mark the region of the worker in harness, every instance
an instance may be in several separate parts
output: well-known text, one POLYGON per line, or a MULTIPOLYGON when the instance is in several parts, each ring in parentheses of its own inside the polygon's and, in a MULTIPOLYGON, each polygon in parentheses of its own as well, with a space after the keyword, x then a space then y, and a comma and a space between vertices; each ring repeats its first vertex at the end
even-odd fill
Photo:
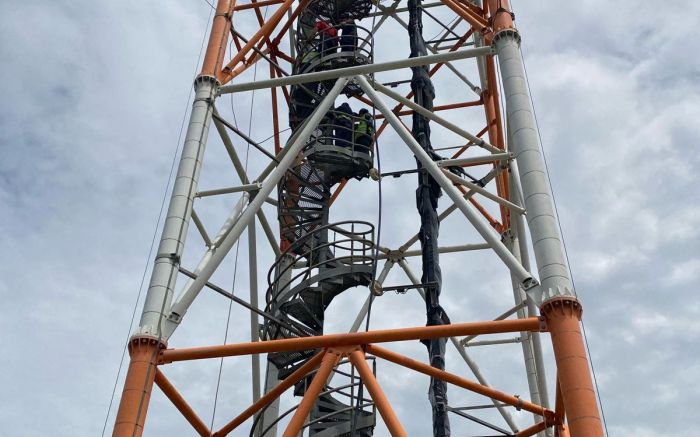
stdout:
POLYGON ((356 115, 348 103, 346 101, 334 110, 335 146, 341 147, 352 148, 353 142, 353 132, 354 128, 353 121, 356 115))
POLYGON ((337 30, 327 21, 322 19, 316 22, 315 28, 320 38, 320 52, 322 59, 336 52, 338 44, 338 39, 337 30))
MULTIPOLYGON (((300 53, 301 59, 300 65, 298 73, 305 73, 310 72, 311 68, 314 64, 318 62, 320 55, 314 44, 310 44, 305 47, 309 50, 303 53, 300 53)), ((315 85, 312 89, 312 86, 316 83, 310 83, 306 86, 311 89, 315 92, 315 85)))
POLYGON ((358 122, 354 126, 354 131, 353 140, 356 150, 360 152, 369 154, 373 141, 375 130, 374 120, 372 116, 366 108, 362 108, 359 112, 358 122))
POLYGON ((341 22, 339 29, 341 33, 340 40, 340 44, 341 52, 354 52, 357 47, 357 27, 353 19, 346 19, 341 22))

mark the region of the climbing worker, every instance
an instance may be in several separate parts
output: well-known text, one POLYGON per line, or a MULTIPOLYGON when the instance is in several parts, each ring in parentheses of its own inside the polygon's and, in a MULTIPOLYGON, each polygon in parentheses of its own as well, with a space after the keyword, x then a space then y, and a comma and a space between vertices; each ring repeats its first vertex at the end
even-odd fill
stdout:
POLYGON ((353 19, 343 19, 339 27, 341 33, 340 40, 341 52, 354 52, 357 48, 357 27, 353 19))
MULTIPOLYGON (((300 65, 298 73, 304 73, 308 72, 315 63, 319 61, 320 55, 313 44, 310 44, 305 47, 308 50, 304 53, 300 53, 301 59, 300 65)), ((315 89, 312 91, 316 91, 315 89)))
POLYGON ((305 9, 300 16, 298 22, 298 37, 300 41, 304 44, 310 43, 314 36, 315 32, 315 16, 307 9, 305 9))
POLYGON ((373 140, 374 133, 375 131, 374 120, 372 116, 366 108, 362 108, 359 112, 358 117, 358 121, 354 127, 354 142, 359 151, 365 153, 369 153, 373 140))
POLYGON ((327 21, 322 19, 316 22, 315 28, 320 38, 320 48, 321 57, 325 57, 336 52, 338 41, 337 30, 327 21))
POLYGON ((335 132, 335 146, 342 147, 352 148, 353 134, 353 120, 356 115, 352 110, 350 106, 346 101, 334 110, 335 114, 334 128, 335 132))
POLYGON ((334 127, 335 117, 332 110, 329 110, 323 118, 319 126, 322 132, 320 143, 326 145, 333 145, 334 137, 334 127))

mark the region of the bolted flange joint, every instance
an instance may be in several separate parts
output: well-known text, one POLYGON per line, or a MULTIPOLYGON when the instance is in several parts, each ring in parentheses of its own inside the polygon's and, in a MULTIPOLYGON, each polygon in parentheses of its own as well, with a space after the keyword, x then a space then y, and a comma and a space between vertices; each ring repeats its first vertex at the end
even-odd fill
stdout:
POLYGON ((549 299, 542 304, 540 308, 540 312, 546 319, 551 317, 553 315, 568 317, 576 317, 580 322, 582 315, 582 307, 579 301, 574 296, 560 296, 549 299))
POLYGON ((495 49, 497 42, 502 39, 509 37, 515 40, 519 47, 521 43, 521 38, 520 34, 517 29, 513 28, 506 28, 495 33, 492 40, 492 47, 495 49))

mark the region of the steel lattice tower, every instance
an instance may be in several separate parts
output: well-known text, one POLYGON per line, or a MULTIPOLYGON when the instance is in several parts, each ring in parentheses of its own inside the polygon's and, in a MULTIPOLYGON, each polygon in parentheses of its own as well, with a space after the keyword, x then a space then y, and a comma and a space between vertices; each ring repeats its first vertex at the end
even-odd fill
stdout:
MULTIPOLYGON (((532 108, 514 17, 507 0, 378 1, 374 0, 218 0, 201 71, 194 83, 195 97, 139 327, 129 341, 130 362, 114 427, 113 436, 141 436, 155 383, 201 436, 224 436, 240 428, 257 436, 372 436, 379 419, 393 436, 415 435, 392 408, 404 400, 387 397, 378 381, 386 362, 430 376, 429 401, 431 408, 414 413, 432 421, 434 437, 460 432, 457 418, 503 435, 603 436, 602 426, 580 324, 582 309, 573 287, 532 108), (251 355, 253 404, 218 430, 210 429, 165 376, 163 368, 182 361, 251 355), (514 299, 503 303, 501 315, 485 314, 477 322, 442 307, 439 298, 448 294, 439 254, 482 255, 484 265, 496 264, 511 286, 514 299), (380 223, 336 214, 344 190, 358 181, 378 185, 389 178, 402 185, 397 197, 382 202, 416 202, 415 235, 400 245, 388 247, 378 237, 380 223), (251 342, 209 346, 168 348, 175 329, 187 329, 186 313, 206 288, 248 309, 251 342), (425 303, 426 326, 363 330, 375 299, 390 291, 418 293, 425 303), (508 343, 519 343, 518 359, 530 393, 519 397, 498 390, 499 379, 491 374, 489 383, 469 351, 476 346, 495 348, 508 343), (234 102, 244 102, 256 91, 270 96, 269 116, 253 120, 273 134, 274 148, 256 142, 217 108, 217 101, 231 94, 234 102), (239 183, 226 189, 198 190, 210 125, 214 124, 239 183), (249 301, 215 284, 212 278, 245 231, 248 235, 249 301), (350 289, 364 290, 361 307, 348 334, 323 334, 327 309, 335 298, 350 289), (222 223, 208 223, 197 214, 199 202, 224 195, 230 211, 222 223), (439 226, 450 216, 458 219, 460 228, 481 238, 470 244, 449 244, 450 234, 439 235, 439 226), (419 340, 428 347, 427 360, 414 360, 379 344, 419 340), (254 147, 265 164, 252 176, 233 145, 254 147), (449 394, 464 389, 488 398, 487 405, 451 406, 449 394), (415 165, 382 174, 380 159, 395 160, 398 154, 415 158, 415 165), (445 360, 464 360, 475 380, 445 371, 445 360), (260 288, 257 261, 264 251, 273 259, 265 285, 260 288), (532 412, 533 426, 518 427, 512 410, 532 412), (547 365, 557 367, 551 402, 545 374, 547 365), (424 40, 424 19, 441 29, 436 38, 424 40), (554 363, 545 363, 542 342, 550 338, 554 363), (284 413, 278 400, 282 395, 296 399, 294 407, 284 413), (265 79, 241 80, 254 68, 269 74, 265 79), (438 73, 448 75, 449 91, 432 82, 438 73), (420 256, 423 274, 415 274, 407 259, 420 256), (199 252, 196 268, 185 265, 184 255, 199 252), (518 337, 481 340, 481 335, 517 333, 518 337), (388 283, 391 271, 401 271, 406 282, 388 283), (256 229, 262 229, 270 244, 258 247, 256 229), (466 120, 479 120, 483 130, 471 132, 466 120), (262 206, 276 210, 278 230, 262 206), (196 229, 205 247, 186 239, 196 229), (389 39, 402 50, 377 49, 389 39), (258 26, 251 35, 242 35, 242 24, 258 26), (402 147, 382 148, 385 137, 402 147), (436 96, 447 96, 448 104, 433 104, 436 96), (467 94, 472 99, 452 101, 467 94)), ((391 226, 383 226, 385 236, 395 231, 391 226)), ((393 211, 384 211, 388 223, 393 211)))

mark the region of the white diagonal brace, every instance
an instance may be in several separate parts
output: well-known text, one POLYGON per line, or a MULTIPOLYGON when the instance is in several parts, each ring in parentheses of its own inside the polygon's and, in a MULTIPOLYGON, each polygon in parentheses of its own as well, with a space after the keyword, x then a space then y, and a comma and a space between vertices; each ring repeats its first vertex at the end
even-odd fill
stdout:
POLYGON ((264 181, 262 186, 221 244, 187 291, 181 295, 177 302, 172 305, 171 312, 168 318, 170 322, 178 324, 188 309, 240 236, 245 228, 249 225, 267 197, 277 185, 293 162, 309 138, 314 128, 330 108, 348 81, 346 77, 337 80, 334 86, 320 103, 301 131, 280 155, 284 154, 279 163, 264 181))
POLYGON ((479 186, 471 182, 465 180, 443 168, 442 171, 445 176, 453 182, 466 187, 499 204, 511 209, 512 212, 519 214, 525 214, 525 209, 479 186))
MULTIPOLYGON (((485 377, 481 372, 479 367, 475 361, 471 358, 464 347, 456 337, 450 337, 451 342, 479 382, 481 384, 490 388, 490 385, 485 377)), ((505 406, 505 405, 495 400, 491 400, 513 432, 517 432, 518 428, 514 421, 512 416, 505 406)), ((400 259, 399 263, 409 279, 414 285, 420 285, 420 282, 413 272, 405 259, 400 259)), ((421 288, 417 288, 417 290, 423 299, 425 300, 425 291, 421 288)))
POLYGON ((503 151, 494 146, 482 139, 468 132, 456 125, 446 120, 398 93, 374 81, 373 86, 374 88, 387 96, 408 107, 434 122, 469 140, 479 146, 494 153, 502 153, 503 151))
MULTIPOLYGON (((219 133, 226 150, 233 165, 240 179, 243 184, 251 184, 244 168, 236 152, 231 139, 224 124, 215 116, 213 120, 216 128, 219 133)), ((263 210, 262 209, 258 211, 257 216, 263 228, 265 234, 276 257, 279 257, 281 253, 273 232, 263 210)), ((219 114, 214 106, 214 116, 219 114)), ((281 158, 281 155, 276 158, 281 158)))
POLYGON ((355 79, 398 134, 403 140, 428 172, 438 183, 478 232, 523 285, 526 290, 538 284, 532 276, 513 255, 503 243, 493 229, 483 222, 463 196, 442 172, 438 166, 416 141, 410 133, 363 76, 357 76, 355 79))

